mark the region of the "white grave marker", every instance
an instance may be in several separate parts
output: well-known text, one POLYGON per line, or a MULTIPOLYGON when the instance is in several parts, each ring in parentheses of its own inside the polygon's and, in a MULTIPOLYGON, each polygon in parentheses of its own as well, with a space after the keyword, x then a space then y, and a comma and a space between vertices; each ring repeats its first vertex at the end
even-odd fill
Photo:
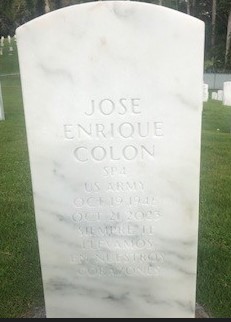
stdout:
POLYGON ((1 46, 4 47, 4 37, 2 35, 1 40, 1 46))
POLYGON ((218 98, 218 93, 216 92, 212 92, 211 97, 213 100, 217 100, 218 98))
POLYGON ((231 83, 229 80, 228 82, 224 82, 223 87, 223 104, 229 106, 231 106, 231 83))
POLYGON ((12 36, 8 35, 8 43, 11 44, 11 37, 12 36))
POLYGON ((4 109, 3 100, 2 93, 1 82, 0 84, 0 121, 5 120, 5 116, 4 109))
POLYGON ((130 1, 100 1, 77 5, 58 10, 31 21, 17 30, 17 35, 34 197, 36 220, 38 233, 47 317, 68 318, 184 318, 194 317, 196 288, 201 124, 202 106, 204 23, 188 15, 156 5, 130 1), (59 51, 61 37, 65 39, 67 51, 59 51))
POLYGON ((217 98, 219 101, 223 101, 223 90, 218 90, 217 94, 217 98))
POLYGON ((13 53, 13 47, 11 45, 9 48, 9 55, 12 55, 13 53))
POLYGON ((203 84, 203 102, 207 102, 209 97, 209 89, 208 84, 203 84))

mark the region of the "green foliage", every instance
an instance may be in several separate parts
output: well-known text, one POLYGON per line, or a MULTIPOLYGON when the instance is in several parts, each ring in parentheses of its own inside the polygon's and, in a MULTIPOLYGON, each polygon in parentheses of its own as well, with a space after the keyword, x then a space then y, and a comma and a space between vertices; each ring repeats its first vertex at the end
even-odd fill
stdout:
POLYGON ((40 1, 38 0, 36 2, 35 0, 34 8, 35 14, 36 16, 40 16, 40 15, 44 14, 44 2, 40 0, 40 1))
POLYGON ((0 5, 0 34, 5 36, 9 35, 13 36, 15 33, 16 28, 27 21, 33 18, 34 2, 33 0, 8 0, 6 1, 2 1, 0 5))
POLYGON ((211 71, 211 72, 213 71, 214 61, 213 59, 206 59, 204 62, 204 68, 205 72, 207 72, 211 71))

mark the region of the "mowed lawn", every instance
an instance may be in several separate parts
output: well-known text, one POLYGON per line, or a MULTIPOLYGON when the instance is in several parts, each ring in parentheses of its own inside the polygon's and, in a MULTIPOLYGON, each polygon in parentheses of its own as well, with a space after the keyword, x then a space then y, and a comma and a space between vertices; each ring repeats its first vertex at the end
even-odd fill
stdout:
MULTIPOLYGON (((44 305, 38 246, 33 205, 33 200, 30 173, 22 99, 21 92, 20 79, 18 75, 0 77, 2 87, 6 119, 0 122, 0 318, 14 318, 21 317, 35 307, 44 305)), ((204 104, 202 119, 201 179, 200 196, 200 211, 198 257, 197 302, 205 307, 206 311, 213 317, 231 317, 231 167, 231 107, 225 107, 219 102, 211 100, 204 104)), ((18 73, 17 55, 12 56, 6 55, 0 57, 0 74, 18 73)))
POLYGON ((231 317, 231 107, 223 106, 221 102, 210 100, 204 106, 202 118, 201 164, 200 205, 199 237, 198 254, 197 302, 204 305, 213 317, 231 317))
MULTIPOLYGON (((0 76, 0 80, 2 88, 6 121, 0 121, 0 318, 14 318, 19 317, 31 310, 31 307, 43 305, 43 293, 36 231, 30 173, 22 99, 20 81, 19 76, 0 76)), ((17 55, 11 56, 0 56, 0 74, 18 73, 17 55)))

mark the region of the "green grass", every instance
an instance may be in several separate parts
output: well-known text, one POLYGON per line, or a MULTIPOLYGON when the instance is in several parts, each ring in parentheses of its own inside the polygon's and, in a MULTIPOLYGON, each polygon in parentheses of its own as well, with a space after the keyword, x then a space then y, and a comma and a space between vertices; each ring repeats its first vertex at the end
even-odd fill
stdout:
POLYGON ((204 104, 202 134, 201 163, 200 209, 199 233, 198 266, 197 299, 200 304, 203 304, 213 317, 231 317, 231 235, 231 132, 231 107, 225 107, 219 102, 210 100, 208 103, 204 104))
MULTIPOLYGON (((34 215, 31 182, 26 137, 20 81, 19 76, 0 77, 2 86, 6 120, 0 123, 0 318, 15 318, 20 317, 36 306, 44 306, 43 293, 37 238, 34 215)), ((200 209, 198 257, 197 302, 205 307, 212 317, 231 317, 231 228, 231 107, 225 107, 219 102, 211 100, 204 104, 202 132, 201 167, 200 209)), ((17 55, 11 56, 0 56, 0 74, 17 73, 18 69, 17 55)))
MULTIPOLYGON (((0 318, 12 318, 19 317, 29 310, 34 306, 43 304, 43 294, 36 232, 34 215, 31 182, 26 137, 21 90, 19 76, 0 77, 2 88, 6 121, 0 122, 0 318)), ((18 66, 17 57, 15 56, 0 56, 0 74, 13 73, 18 72, 18 66)))
POLYGON ((11 44, 13 48, 13 51, 14 49, 13 55, 8 55, 9 51, 9 45, 7 40, 5 39, 4 43, 3 52, 3 56, 0 56, 0 75, 5 74, 18 73, 18 62, 16 58, 17 54, 17 48, 16 43, 13 38, 11 44))

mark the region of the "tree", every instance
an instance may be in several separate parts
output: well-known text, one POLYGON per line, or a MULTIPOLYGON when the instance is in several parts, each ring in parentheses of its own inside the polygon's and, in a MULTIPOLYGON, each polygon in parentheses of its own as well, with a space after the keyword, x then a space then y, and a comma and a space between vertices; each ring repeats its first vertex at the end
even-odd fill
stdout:
POLYGON ((50 7, 50 3, 49 0, 44 0, 45 9, 45 13, 47 13, 51 11, 50 7))
POLYGON ((212 31, 211 44, 213 50, 215 46, 216 27, 216 0, 213 0, 212 5, 212 31))
POLYGON ((20 25, 24 23, 32 18, 32 10, 31 12, 33 1, 31 0, 8 0, 6 1, 1 1, 0 4, 0 25, 1 35, 7 36, 8 34, 13 35, 15 34, 15 29, 20 25))
POLYGON ((228 15, 227 31, 226 42, 225 60, 225 66, 227 67, 230 54, 231 37, 231 8, 228 15))
POLYGON ((230 71, 231 69, 231 0, 220 0, 218 1, 217 2, 217 23, 216 21, 217 29, 216 36, 217 38, 216 43, 221 43, 220 48, 216 44, 215 49, 217 50, 219 49, 219 53, 217 53, 217 55, 222 62, 223 67, 223 71, 230 71))
POLYGON ((55 4, 55 8, 58 9, 62 7, 61 0, 55 0, 54 2, 55 4))
POLYGON ((191 15, 190 14, 190 1, 189 0, 185 0, 186 2, 187 14, 191 15))

